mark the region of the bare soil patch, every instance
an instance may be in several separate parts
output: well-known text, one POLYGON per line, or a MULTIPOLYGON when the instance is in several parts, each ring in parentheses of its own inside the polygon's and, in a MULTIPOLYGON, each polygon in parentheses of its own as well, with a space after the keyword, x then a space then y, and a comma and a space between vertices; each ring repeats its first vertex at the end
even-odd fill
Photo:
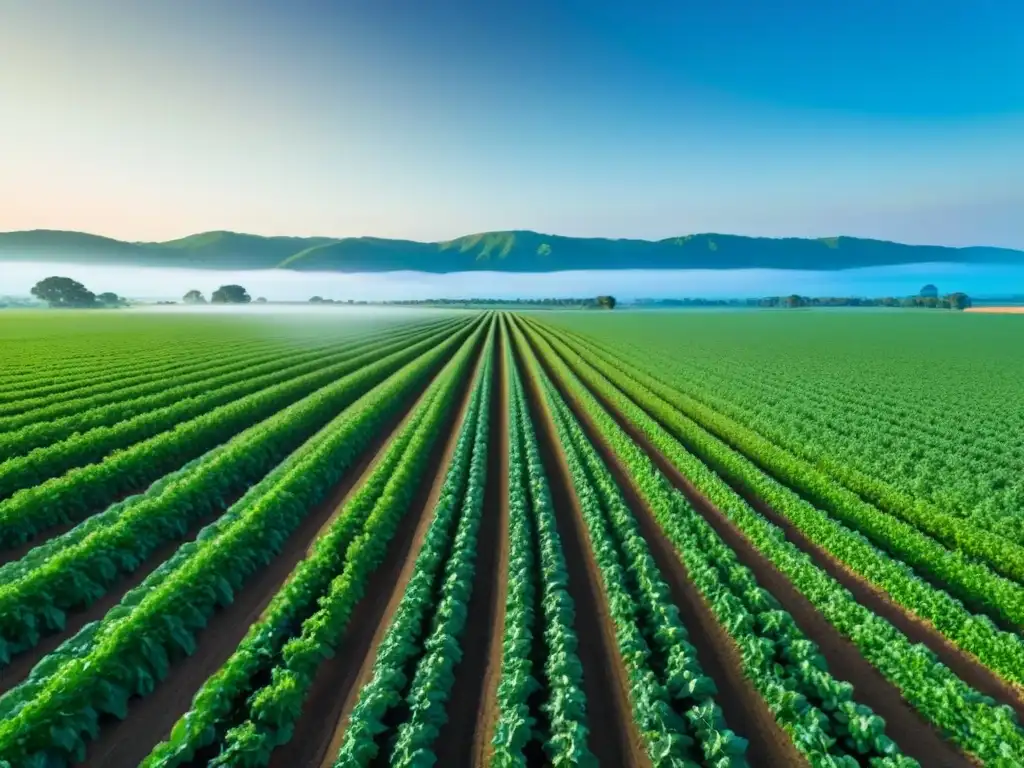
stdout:
POLYGON ((962 310, 970 313, 989 314, 1024 314, 1024 306, 994 306, 990 307, 973 307, 962 310))

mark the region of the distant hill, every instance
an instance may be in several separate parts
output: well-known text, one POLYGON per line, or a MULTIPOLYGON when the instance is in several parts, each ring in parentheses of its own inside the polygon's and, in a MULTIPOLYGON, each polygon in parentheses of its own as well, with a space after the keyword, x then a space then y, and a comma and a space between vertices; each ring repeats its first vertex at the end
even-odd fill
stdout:
POLYGON ((1024 265, 1024 251, 987 247, 956 248, 908 245, 884 241, 845 237, 814 239, 786 238, 760 238, 715 234, 698 234, 656 241, 565 237, 526 231, 492 232, 466 236, 448 242, 430 243, 379 238, 269 237, 229 232, 210 232, 162 243, 130 243, 85 233, 47 230, 0 233, 0 261, 28 261, 219 269, 285 269, 301 271, 374 272, 409 270, 436 273, 491 270, 515 272, 546 272, 566 270, 663 269, 721 269, 754 268, 832 270, 929 262, 1024 265))

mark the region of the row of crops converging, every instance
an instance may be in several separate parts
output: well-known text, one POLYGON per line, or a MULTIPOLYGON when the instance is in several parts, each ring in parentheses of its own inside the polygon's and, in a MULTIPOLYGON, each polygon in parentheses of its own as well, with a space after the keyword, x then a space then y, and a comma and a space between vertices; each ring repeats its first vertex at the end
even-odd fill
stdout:
POLYGON ((179 344, 109 343, 64 369, 26 362, 0 375, 0 765, 12 768, 72 766, 593 766, 1024 766, 1024 639, 1024 552, 1013 538, 892 489, 865 464, 828 463, 781 421, 774 424, 735 388, 713 393, 710 368, 687 376, 687 362, 658 343, 626 345, 531 314, 401 311, 356 323, 267 332, 192 326, 159 330, 179 344))

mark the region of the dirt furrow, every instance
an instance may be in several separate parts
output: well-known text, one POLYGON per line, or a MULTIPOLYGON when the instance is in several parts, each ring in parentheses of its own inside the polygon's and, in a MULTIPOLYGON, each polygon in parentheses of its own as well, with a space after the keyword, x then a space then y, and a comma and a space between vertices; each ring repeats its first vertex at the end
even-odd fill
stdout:
POLYGON ((258 619, 299 561, 303 559, 322 527, 352 490, 391 439, 399 424, 407 418, 415 400, 410 397, 410 402, 388 423, 322 503, 313 508, 289 538, 282 550, 265 569, 254 575, 229 606, 217 611, 197 637, 197 649, 194 654, 174 663, 168 676, 148 697, 131 699, 127 718, 121 721, 107 720, 103 722, 99 738, 90 744, 86 764, 111 768, 135 768, 157 743, 166 737, 174 724, 189 708, 195 694, 206 680, 221 667, 234 651, 252 623, 258 619))
POLYGON ((545 474, 548 479, 569 575, 569 590, 575 606, 575 628, 579 641, 578 653, 583 667, 583 687, 586 698, 589 745, 600 765, 642 768, 651 765, 636 727, 628 692, 627 675, 619 654, 614 624, 611 618, 600 572, 592 553, 581 509, 555 429, 534 379, 520 363, 529 412, 536 431, 545 474))

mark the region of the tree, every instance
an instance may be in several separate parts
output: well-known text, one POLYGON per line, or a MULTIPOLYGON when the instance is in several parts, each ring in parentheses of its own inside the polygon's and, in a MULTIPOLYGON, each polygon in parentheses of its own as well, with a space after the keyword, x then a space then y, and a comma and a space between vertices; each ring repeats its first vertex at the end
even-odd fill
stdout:
POLYGON ((319 296, 314 296, 309 299, 309 303, 316 304, 323 303, 323 298, 319 296))
POLYGON ((938 298, 938 290, 936 286, 932 284, 928 284, 920 289, 919 296, 923 298, 938 298))
POLYGON ((597 296, 597 303, 599 307, 607 309, 613 309, 616 305, 616 299, 612 296, 597 296))
POLYGON ((244 287, 232 284, 223 286, 214 291, 211 297, 211 303, 229 303, 242 304, 251 302, 251 298, 244 287))
POLYGON ((206 304, 206 299, 200 291, 193 289, 186 293, 183 298, 183 302, 187 304, 206 304))
POLYGON ((967 294, 960 292, 951 293, 947 298, 951 309, 959 310, 963 310, 972 306, 971 300, 967 294))
POLYGON ((263 303, 263 304, 267 303, 267 299, 264 297, 259 297, 256 299, 256 303, 263 303))
POLYGON ((124 300, 115 293, 111 292, 105 292, 98 295, 96 298, 100 303, 107 307, 116 307, 121 306, 125 303, 124 300))
POLYGON ((97 297, 82 284, 70 278, 57 276, 51 276, 40 281, 30 291, 32 295, 48 303, 51 307, 62 308, 92 308, 97 306, 97 297))

